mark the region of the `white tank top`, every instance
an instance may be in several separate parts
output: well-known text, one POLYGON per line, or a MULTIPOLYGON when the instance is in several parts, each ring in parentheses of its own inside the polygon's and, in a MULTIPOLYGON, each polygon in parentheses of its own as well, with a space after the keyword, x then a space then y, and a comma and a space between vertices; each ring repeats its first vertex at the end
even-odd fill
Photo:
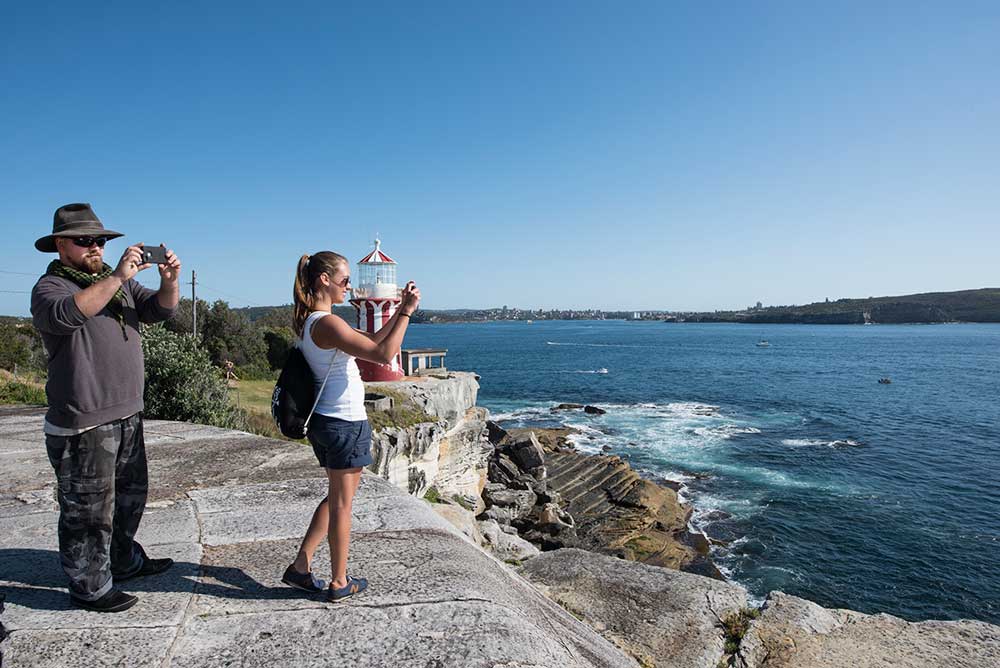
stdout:
POLYGON ((315 412, 322 415, 350 421, 357 421, 367 419, 364 403, 365 390, 355 358, 338 349, 322 349, 314 342, 311 333, 312 326, 321 318, 332 314, 324 311, 314 311, 308 316, 304 325, 300 348, 313 373, 315 389, 318 393, 329 368, 329 377, 317 404, 315 412))

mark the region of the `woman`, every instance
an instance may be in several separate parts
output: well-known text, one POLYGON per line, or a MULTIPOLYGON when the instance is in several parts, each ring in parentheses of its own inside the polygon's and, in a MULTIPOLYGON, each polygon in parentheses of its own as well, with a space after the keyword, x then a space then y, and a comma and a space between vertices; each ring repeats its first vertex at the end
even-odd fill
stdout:
POLYGON ((299 261, 295 279, 293 324, 303 353, 313 373, 318 391, 329 371, 329 375, 308 425, 308 438, 321 465, 325 468, 329 484, 329 494, 316 508, 296 558, 281 578, 284 583, 309 592, 322 591, 326 585, 311 574, 312 557, 325 536, 329 539, 332 579, 327 592, 327 600, 335 601, 363 591, 367 586, 366 578, 349 576, 346 569, 350 536, 352 502, 360 481, 363 467, 371 464, 371 429, 364 409, 364 388, 355 358, 388 364, 399 352, 410 317, 419 304, 420 293, 412 281, 402 290, 401 302, 394 316, 375 334, 355 330, 342 319, 331 313, 332 305, 344 303, 350 283, 349 264, 343 256, 328 250, 311 255, 303 255, 299 261))

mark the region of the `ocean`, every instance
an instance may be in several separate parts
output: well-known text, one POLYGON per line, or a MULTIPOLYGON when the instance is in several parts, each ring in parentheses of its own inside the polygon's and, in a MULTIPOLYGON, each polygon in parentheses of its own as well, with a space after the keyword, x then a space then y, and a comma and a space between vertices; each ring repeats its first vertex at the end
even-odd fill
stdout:
POLYGON ((480 402, 502 426, 577 427, 579 450, 623 455, 645 476, 682 482, 681 496, 694 506, 693 527, 714 539, 712 558, 726 577, 744 585, 757 601, 776 589, 832 607, 893 614, 909 620, 971 618, 1000 624, 1000 325, 824 326, 707 324, 608 321, 534 321, 410 326, 404 347, 446 347, 448 369, 474 371, 481 375, 480 402), (549 410, 560 402, 595 404, 608 412, 599 416, 549 410))

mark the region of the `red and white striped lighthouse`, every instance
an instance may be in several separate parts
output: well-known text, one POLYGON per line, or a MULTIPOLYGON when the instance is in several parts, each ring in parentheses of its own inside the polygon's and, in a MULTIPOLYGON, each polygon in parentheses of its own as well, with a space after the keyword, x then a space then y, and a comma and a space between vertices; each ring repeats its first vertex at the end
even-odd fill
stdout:
MULTIPOLYGON (((400 291, 396 282, 396 262, 380 250, 380 239, 375 238, 375 249, 358 262, 351 302, 358 314, 358 329, 374 334, 392 317, 400 303, 400 291)), ((390 381, 404 378, 400 355, 398 352, 389 364, 380 364, 359 359, 357 361, 361 376, 364 381, 390 381)))

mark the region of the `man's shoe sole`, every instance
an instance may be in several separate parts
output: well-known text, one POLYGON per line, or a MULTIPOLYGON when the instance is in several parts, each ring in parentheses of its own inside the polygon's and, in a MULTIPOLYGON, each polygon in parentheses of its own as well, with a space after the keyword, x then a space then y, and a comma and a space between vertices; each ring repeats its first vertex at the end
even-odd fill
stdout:
POLYGON ((91 602, 71 597, 71 604, 77 607, 95 612, 104 612, 111 613, 124 611, 132 607, 138 602, 138 598, 133 596, 128 600, 116 606, 104 608, 96 607, 91 602))

